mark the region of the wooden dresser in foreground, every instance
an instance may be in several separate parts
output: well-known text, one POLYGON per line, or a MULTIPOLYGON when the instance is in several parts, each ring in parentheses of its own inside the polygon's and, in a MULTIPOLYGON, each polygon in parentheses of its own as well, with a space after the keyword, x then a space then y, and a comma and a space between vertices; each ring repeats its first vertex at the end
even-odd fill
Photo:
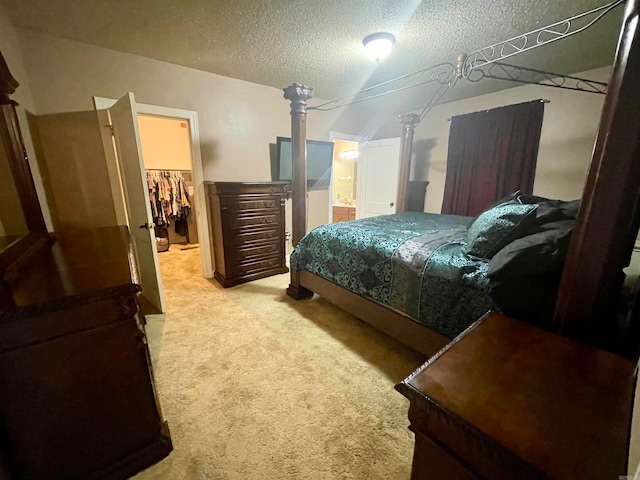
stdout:
POLYGON ((511 479, 589 480, 616 479, 626 474, 634 385, 634 362, 492 312, 481 319, 396 387, 410 401, 409 420, 416 440, 412 472, 412 479, 511 479))
POLYGON ((136 297, 140 289, 135 265, 131 265, 132 247, 126 227, 109 227, 89 230, 75 230, 52 234, 49 242, 23 260, 19 269, 3 279, 0 291, 0 478, 33 479, 69 479, 92 478, 125 479, 167 456, 173 450, 168 428, 161 415, 156 400, 145 332, 136 297))
POLYGON ((205 182, 208 201, 209 222, 213 240, 213 256, 215 260, 215 278, 225 288, 272 275, 288 272, 285 257, 285 219, 284 206, 291 189, 289 182, 267 182, 263 183, 251 182, 205 182))
POLYGON ((126 479, 166 457, 173 450, 168 428, 162 417, 156 399, 144 325, 137 298, 141 288, 129 231, 126 227, 78 229, 48 234, 31 172, 12 95, 17 85, 0 53, 0 173, 2 183, 0 214, 0 479, 126 479))

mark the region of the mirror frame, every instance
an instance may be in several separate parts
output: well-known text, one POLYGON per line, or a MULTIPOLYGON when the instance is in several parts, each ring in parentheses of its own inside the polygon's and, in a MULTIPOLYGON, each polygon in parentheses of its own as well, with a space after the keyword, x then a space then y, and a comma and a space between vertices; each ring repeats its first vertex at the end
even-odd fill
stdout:
POLYGON ((19 104, 8 97, 15 92, 19 84, 11 74, 1 52, 0 54, 0 133, 10 166, 13 179, 16 187, 28 230, 27 235, 14 242, 0 253, 0 274, 3 281, 7 281, 12 271, 16 269, 25 258, 50 240, 38 198, 23 140, 15 108, 19 104))

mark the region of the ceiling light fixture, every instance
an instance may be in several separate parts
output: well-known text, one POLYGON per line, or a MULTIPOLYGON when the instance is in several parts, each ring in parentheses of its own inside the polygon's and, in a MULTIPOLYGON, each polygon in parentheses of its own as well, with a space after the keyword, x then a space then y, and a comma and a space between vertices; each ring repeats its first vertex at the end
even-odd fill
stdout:
POLYGON ((363 43, 366 52, 369 57, 377 62, 388 55, 395 41, 395 37, 391 33, 383 32, 378 32, 369 35, 363 39, 363 43))

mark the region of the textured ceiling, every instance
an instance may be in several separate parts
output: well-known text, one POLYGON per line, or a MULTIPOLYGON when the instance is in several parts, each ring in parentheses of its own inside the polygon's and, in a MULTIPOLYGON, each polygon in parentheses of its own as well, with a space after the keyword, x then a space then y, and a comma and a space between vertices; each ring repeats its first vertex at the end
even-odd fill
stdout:
MULTIPOLYGON (((458 53, 467 52, 565 18, 601 5, 606 0, 450 0, 188 0, 3 0, 14 24, 63 37, 270 86, 281 88, 293 82, 305 83, 314 87, 316 97, 329 99, 351 93, 363 87, 443 61, 454 61, 458 53), (396 35, 396 44, 390 56, 376 66, 365 56, 361 41, 365 36, 376 31, 388 31, 396 35)), ((611 64, 622 13, 620 7, 584 33, 518 57, 514 62, 562 73, 573 73, 611 64)), ((482 93, 507 87, 505 81, 481 87, 482 93)), ((457 96, 468 96, 463 87, 457 96)))

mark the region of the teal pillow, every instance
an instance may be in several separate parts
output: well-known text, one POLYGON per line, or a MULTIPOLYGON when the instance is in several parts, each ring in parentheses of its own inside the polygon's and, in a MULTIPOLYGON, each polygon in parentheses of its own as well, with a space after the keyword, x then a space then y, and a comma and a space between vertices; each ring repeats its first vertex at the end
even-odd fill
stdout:
POLYGON ((528 230, 534 226, 536 218, 535 214, 538 204, 522 204, 513 202, 501 204, 487 210, 478 215, 468 227, 466 252, 470 255, 482 258, 489 259, 510 242, 527 234, 528 230))

